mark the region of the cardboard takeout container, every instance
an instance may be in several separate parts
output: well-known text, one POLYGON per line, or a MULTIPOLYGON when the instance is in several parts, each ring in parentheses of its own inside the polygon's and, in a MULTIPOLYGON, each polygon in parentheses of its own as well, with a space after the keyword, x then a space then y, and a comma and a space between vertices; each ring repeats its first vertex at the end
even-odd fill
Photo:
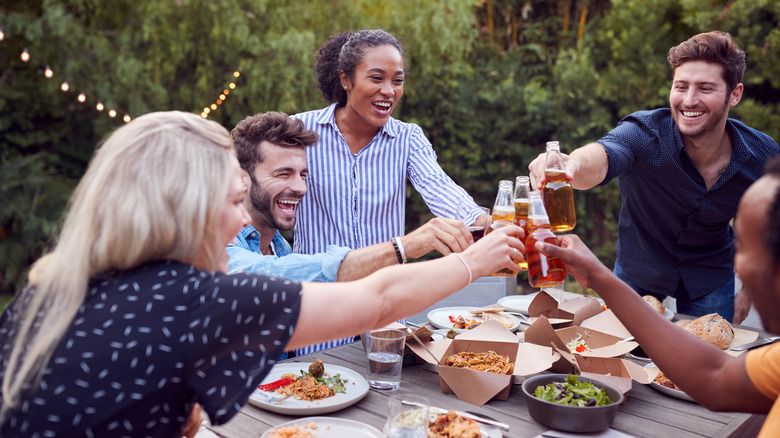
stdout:
POLYGON ((561 326, 578 325, 583 321, 603 311, 602 306, 597 299, 591 296, 587 295, 567 300, 560 303, 545 291, 540 291, 534 298, 528 307, 529 319, 531 323, 535 322, 539 317, 543 316, 547 318, 551 324, 556 324, 561 326))
POLYGON ((434 358, 419 344, 407 344, 422 360, 437 366, 442 392, 455 394, 459 399, 480 407, 491 399, 507 400, 514 376, 525 376, 545 371, 561 357, 550 347, 518 342, 519 338, 496 321, 490 320, 483 323, 478 327, 461 334, 455 339, 446 339, 425 343, 434 358), (514 375, 505 375, 443 365, 449 356, 465 351, 472 352, 480 352, 493 351, 514 359, 514 375))

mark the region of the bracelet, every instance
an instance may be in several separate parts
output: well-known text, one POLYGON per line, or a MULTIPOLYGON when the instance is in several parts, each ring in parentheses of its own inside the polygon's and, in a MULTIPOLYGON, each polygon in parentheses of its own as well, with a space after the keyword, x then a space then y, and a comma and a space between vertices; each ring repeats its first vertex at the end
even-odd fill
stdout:
POLYGON ((399 236, 400 237, 395 237, 395 240, 397 244, 400 255, 403 261, 402 263, 406 263, 407 261, 407 257, 403 246, 401 237, 399 236))
POLYGON ((395 250, 395 251, 398 261, 399 264, 403 264, 405 263, 405 259, 402 255, 401 251, 399 247, 399 243, 397 237, 392 237, 390 240, 395 250))
POLYGON ((465 260, 460 254, 456 253, 453 252, 452 255, 456 256, 463 264, 466 268, 468 272, 469 279, 468 280, 468 284, 471 284, 473 279, 472 274, 472 272, 469 266, 465 260))

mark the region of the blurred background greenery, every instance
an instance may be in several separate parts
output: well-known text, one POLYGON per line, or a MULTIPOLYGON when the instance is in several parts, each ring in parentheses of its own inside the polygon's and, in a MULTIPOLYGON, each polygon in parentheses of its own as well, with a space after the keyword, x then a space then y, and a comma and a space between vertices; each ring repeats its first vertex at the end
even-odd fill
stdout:
MULTIPOLYGON (((433 144, 444 170, 482 205, 491 207, 499 180, 527 174, 527 166, 549 140, 560 140, 564 153, 596 139, 633 111, 667 106, 671 72, 665 58, 670 47, 700 32, 718 29, 731 33, 748 57, 744 99, 730 114, 779 140, 780 136, 780 3, 775 0, 314 0, 116 0, 108 2, 89 0, 8 0, 0 2, 0 23, 4 37, 0 45, 0 297, 7 299, 24 284, 28 265, 52 245, 70 193, 83 172, 97 144, 128 115, 136 117, 148 112, 173 109, 201 113, 232 81, 239 85, 209 117, 230 129, 246 115, 272 110, 294 113, 326 106, 314 83, 313 67, 315 51, 327 37, 345 30, 380 27, 398 36, 406 46, 408 65, 405 96, 393 116, 421 126, 433 144), (19 57, 25 48, 32 57, 25 63, 19 57), (84 104, 75 99, 81 91, 88 97, 84 104), (98 97, 107 108, 101 112, 95 106, 98 97), (120 114, 114 119, 106 115, 110 107, 120 114), (54 73, 50 80, 44 75, 47 64, 54 73), (67 80, 71 90, 63 92, 59 85, 67 80)), ((617 219, 620 203, 617 185, 613 183, 576 194, 578 221, 576 231, 609 267, 614 263, 617 219)), ((412 230, 432 217, 419 195, 408 189, 407 228, 412 230)))

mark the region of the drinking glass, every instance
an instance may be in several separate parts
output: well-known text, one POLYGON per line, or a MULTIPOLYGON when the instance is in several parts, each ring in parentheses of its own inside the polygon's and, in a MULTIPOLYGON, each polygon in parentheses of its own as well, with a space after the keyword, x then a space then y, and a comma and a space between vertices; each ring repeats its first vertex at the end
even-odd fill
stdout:
POLYGON ((427 438, 429 426, 429 409, 430 401, 424 397, 410 394, 406 394, 403 401, 397 397, 390 397, 388 404, 388 418, 385 427, 385 435, 390 438, 427 438))
POLYGON ((395 390, 400 386, 403 352, 405 344, 405 333, 400 330, 392 329, 371 330, 366 336, 366 350, 368 362, 367 375, 367 380, 371 388, 382 390, 395 390))
MULTIPOLYGON (((475 242, 484 236, 491 223, 490 212, 488 208, 479 206, 478 209, 480 210, 480 214, 472 224, 466 224, 475 242)), ((473 204, 469 203, 460 203, 458 206, 458 217, 460 218, 467 217, 473 210, 473 204)))

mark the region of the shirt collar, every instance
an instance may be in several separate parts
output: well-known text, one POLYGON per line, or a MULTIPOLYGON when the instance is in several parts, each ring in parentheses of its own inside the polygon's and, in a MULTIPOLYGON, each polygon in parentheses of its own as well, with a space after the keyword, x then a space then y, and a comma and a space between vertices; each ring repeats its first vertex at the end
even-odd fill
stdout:
MULTIPOLYGON (((316 123, 320 125, 330 125, 334 130, 338 131, 335 119, 335 111, 338 104, 334 103, 329 106, 330 107, 325 108, 317 118, 316 123)), ((381 127, 378 134, 382 135, 386 135, 394 139, 398 134, 399 122, 392 117, 390 117, 385 125, 381 127)))

